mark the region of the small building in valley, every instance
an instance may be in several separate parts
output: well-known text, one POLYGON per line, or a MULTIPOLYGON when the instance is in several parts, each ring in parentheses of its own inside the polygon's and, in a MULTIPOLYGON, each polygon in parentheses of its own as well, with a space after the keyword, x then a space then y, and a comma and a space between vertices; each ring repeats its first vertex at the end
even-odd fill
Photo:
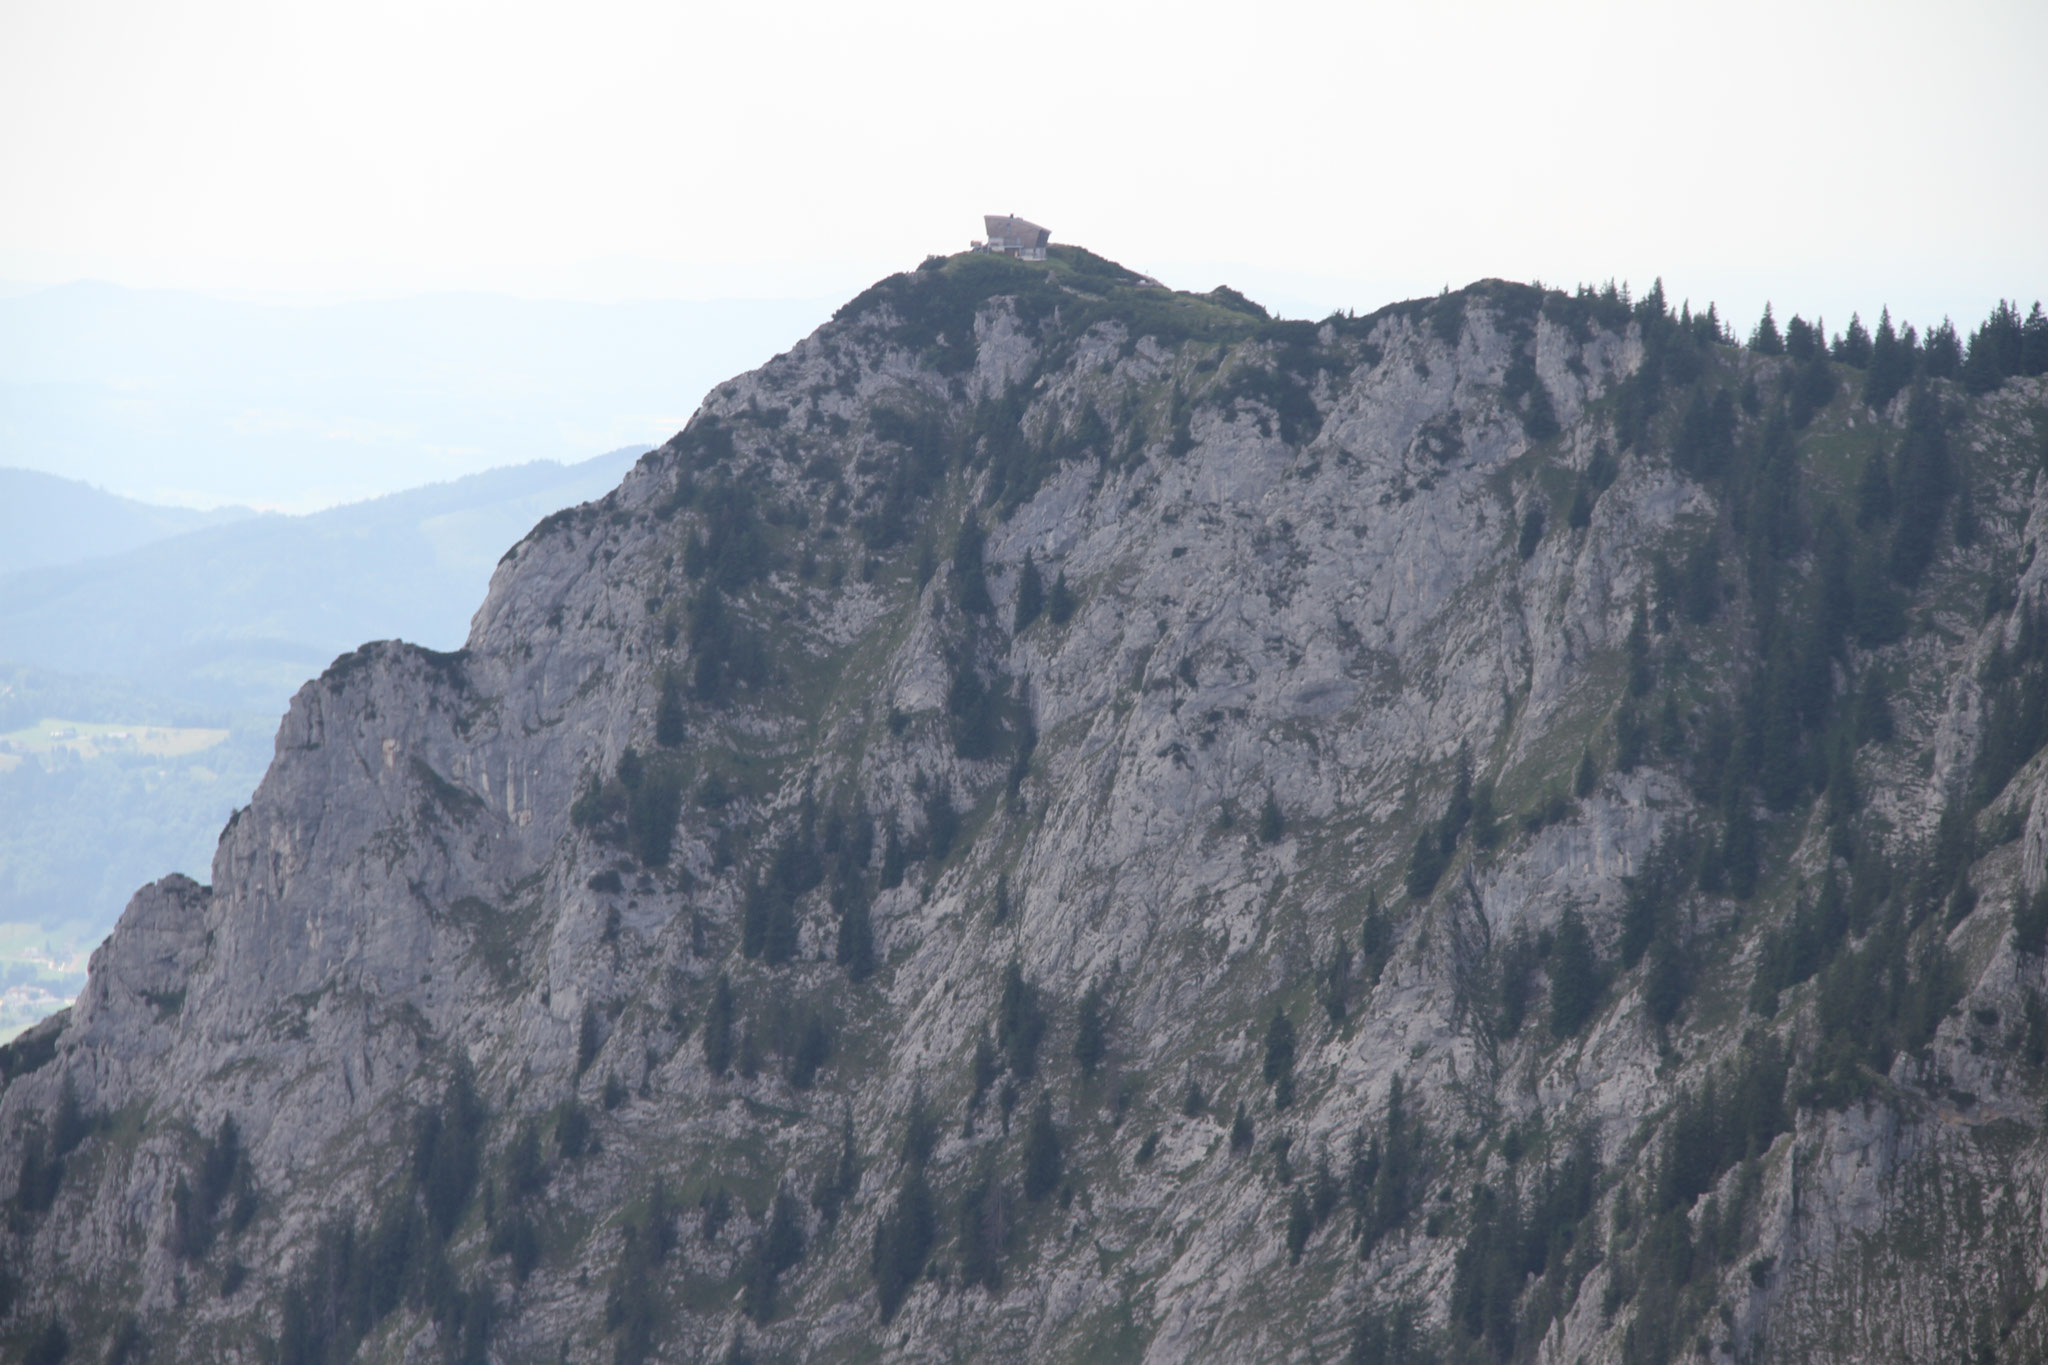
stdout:
POLYGON ((1020 259, 1041 261, 1045 259, 1050 235, 1049 230, 1014 215, 985 215, 984 220, 988 240, 972 242, 973 249, 1009 255, 1020 259))

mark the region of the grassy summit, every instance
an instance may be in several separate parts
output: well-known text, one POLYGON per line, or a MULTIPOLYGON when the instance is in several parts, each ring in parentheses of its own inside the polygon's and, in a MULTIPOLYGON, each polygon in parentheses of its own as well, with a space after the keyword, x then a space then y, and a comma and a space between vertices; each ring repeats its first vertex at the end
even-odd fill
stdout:
POLYGON ((1035 325, 1056 318, 1061 337, 1080 337, 1098 323, 1114 320, 1133 338, 1150 335, 1169 345, 1189 340, 1228 342, 1243 340, 1278 326, 1259 306, 1224 288, 1206 296, 1169 289, 1079 246, 1054 246, 1042 263, 982 252, 964 252, 948 257, 930 257, 915 271, 890 276, 862 293, 838 311, 837 320, 856 320, 888 306, 898 318, 895 340, 929 359, 943 373, 961 373, 972 366, 975 354, 973 324, 976 312, 992 298, 1011 297, 1020 319, 1035 325))

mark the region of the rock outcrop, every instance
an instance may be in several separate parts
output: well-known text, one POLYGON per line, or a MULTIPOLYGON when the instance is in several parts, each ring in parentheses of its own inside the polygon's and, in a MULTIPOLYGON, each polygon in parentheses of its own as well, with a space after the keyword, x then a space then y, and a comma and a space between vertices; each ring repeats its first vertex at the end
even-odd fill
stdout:
POLYGON ((2040 630, 2047 384, 2021 378, 1978 398, 1933 379, 1874 412, 1822 361, 1753 356, 1664 302, 1491 283, 1364 317, 1276 323, 1232 293, 1177 295, 1072 248, 1039 265, 966 255, 883 281, 782 357, 725 385, 607 498, 549 519, 506 555, 461 653, 375 643, 342 658, 295 697, 264 784, 223 832, 209 889, 175 877, 137 893, 72 1009, 0 1050, 0 1177, 16 1192, 4 1254, 12 1340, 79 1359, 360 1360, 1669 1360, 2041 1359, 2044 1177, 2044 649, 2040 630))

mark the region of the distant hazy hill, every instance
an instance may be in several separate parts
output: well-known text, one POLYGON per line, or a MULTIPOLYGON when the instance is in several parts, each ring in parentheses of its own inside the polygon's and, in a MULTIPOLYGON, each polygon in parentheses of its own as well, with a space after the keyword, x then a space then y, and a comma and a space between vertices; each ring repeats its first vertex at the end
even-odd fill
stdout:
POLYGON ((86 483, 28 469, 0 468, 0 572, 72 563, 131 550, 154 541, 247 518, 254 514, 246 508, 232 507, 203 511, 146 503, 108 493, 86 483))
POLYGON ((825 317, 830 303, 783 300, 571 302, 461 293, 333 304, 269 304, 80 282, 0 300, 0 462, 61 473, 155 501, 240 502, 307 510, 367 498, 488 468, 659 441, 678 430, 711 385, 765 360, 825 317))
POLYGON ((247 802, 271 755, 274 723, 295 690, 340 654, 367 640, 397 636, 443 649, 459 646, 499 556, 549 513, 609 492, 640 452, 636 446, 569 466, 547 461, 506 468, 303 517, 260 514, 190 530, 173 510, 110 497, 68 481, 29 475, 0 486, 7 521, 28 525, 50 547, 91 537, 90 514, 100 510, 139 537, 152 525, 172 528, 144 545, 87 561, 0 574, 0 1036, 17 1023, 3 989, 31 983, 69 995, 78 979, 31 962, 47 940, 60 957, 98 942, 136 886, 175 869, 205 880, 219 832, 230 810, 247 802), (96 755, 24 744, 23 731, 48 718, 126 727, 208 727, 227 736, 196 751, 164 755, 122 745, 96 755), (13 488, 40 502, 17 503, 13 488))
POLYGON ((545 461, 502 469, 302 517, 258 515, 80 563, 0 574, 0 660, 62 672, 129 679, 157 694, 231 709, 278 713, 296 688, 340 653, 370 639, 396 637, 446 650, 460 646, 498 557, 548 512, 599 496, 613 487, 644 447, 631 447, 570 466, 545 461))

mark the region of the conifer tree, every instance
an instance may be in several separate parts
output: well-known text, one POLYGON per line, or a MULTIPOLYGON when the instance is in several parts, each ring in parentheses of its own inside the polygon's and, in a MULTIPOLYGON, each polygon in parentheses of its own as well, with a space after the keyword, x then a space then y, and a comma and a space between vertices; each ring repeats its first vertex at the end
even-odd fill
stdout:
POLYGON ((1686 751, 1687 737, 1684 721, 1675 694, 1669 691, 1664 694, 1658 713, 1656 741, 1659 752, 1669 758, 1679 757, 1686 751))
POLYGON ((956 756, 972 760, 992 758, 1009 738, 1003 724, 1004 698, 1001 689, 983 681, 971 658, 959 657, 954 660, 955 673, 948 692, 947 705, 956 756))
POLYGON ((958 1237, 962 1280, 969 1286, 980 1286, 993 1293, 1000 1291, 1002 1284, 1001 1257, 1009 1237, 1013 1213, 1009 1193, 991 1170, 984 1169, 962 1195, 959 1208, 958 1237))
POLYGON ((59 1365, 71 1356, 71 1338, 58 1318, 52 1316, 27 1339, 26 1353, 21 1357, 22 1365, 59 1365))
POLYGON ((1568 524, 1574 531, 1589 528, 1593 510, 1593 500, 1585 483, 1582 481, 1575 486, 1574 495, 1568 514, 1568 524))
POLYGON ((1026 1134, 1023 1155, 1023 1191, 1027 1200, 1038 1202, 1050 1195, 1058 1185, 1063 1171, 1062 1139, 1052 1114, 1050 1095, 1041 1092, 1026 1134))
POLYGON ((1652 941, 1649 954, 1649 966, 1644 978, 1644 997, 1646 1009, 1653 1021, 1661 1027, 1669 1025, 1675 1018, 1684 996, 1685 982, 1681 951, 1676 937, 1667 931, 1652 941))
POLYGON ((2048 947, 2048 881, 2030 896, 2023 895, 2015 900, 2011 914, 2015 947, 2018 951, 2039 957, 2048 947))
POLYGON ((858 882, 842 882, 835 890, 835 903, 840 915, 835 947, 835 958, 838 964, 846 968, 849 979, 856 982, 864 980, 874 972, 875 960, 872 921, 866 891, 858 882))
POLYGON ((1291 1265, 1299 1262, 1313 1229, 1313 1218, 1307 1192, 1298 1187, 1293 1190, 1289 1202, 1285 1238, 1291 1265))
POLYGON ((1380 1238, 1406 1221, 1416 1202, 1422 1169, 1423 1125, 1410 1119, 1406 1111, 1404 1081, 1398 1072, 1390 1081, 1382 1136, 1368 1150, 1362 1163, 1355 1158, 1350 1180, 1353 1204, 1358 1210, 1358 1232, 1361 1256, 1369 1255, 1380 1238))
POLYGON ((1774 356, 1783 354, 1784 344, 1773 316, 1771 304, 1767 301, 1762 315, 1749 340, 1749 349, 1758 354, 1774 356))
POLYGON ((1875 410, 1883 410, 1910 380, 1912 373, 1912 354, 1896 335, 1887 307, 1881 313, 1880 322, 1872 342, 1862 395, 1864 403, 1875 410))
POLYGON ((1795 314, 1785 328, 1785 352, 1795 361, 1806 361, 1822 348, 1820 336, 1814 326, 1795 314))
POLYGON ((1642 606, 1637 605, 1626 640, 1628 664, 1628 691, 1630 696, 1639 697, 1646 695, 1654 684, 1654 675, 1651 664, 1648 622, 1642 606))
POLYGON ((924 1270, 937 1235, 937 1214, 934 1199, 921 1164, 913 1165, 889 1213, 876 1225, 871 1263, 876 1284, 882 1323, 890 1322, 924 1270))
POLYGON ((1348 945, 1341 938, 1334 942, 1322 973, 1322 1001, 1333 1025, 1341 1025, 1348 1015, 1350 1002, 1352 954, 1348 945))
POLYGON ((801 1215, 795 1200, 786 1189, 779 1189, 772 1204, 767 1228, 750 1254, 744 1270, 743 1311, 758 1324, 764 1325, 772 1319, 781 1276, 801 1261, 805 1251, 801 1215))
POLYGON ((1855 735, 1858 743, 1887 743, 1894 737, 1894 726, 1888 690, 1881 674, 1873 671, 1866 676, 1864 684, 1857 697, 1855 720, 1855 735))
POLYGON ((750 1019, 742 1027, 737 1048, 736 1070, 743 1079, 751 1081, 759 1074, 761 1059, 760 1047, 753 1023, 750 1019))
MULTIPOLYGON (((481 1135, 487 1116, 474 1086, 473 1073, 464 1057, 429 1123, 423 1124, 415 1154, 415 1181, 422 1193, 430 1227, 441 1241, 446 1243, 469 1204, 477 1182, 481 1156, 481 1135)), ((231 1154, 226 1173, 216 1177, 224 1194, 239 1164, 239 1145, 224 1119, 224 1129, 216 1144, 228 1146, 231 1154)))
POLYGON ((1768 682, 1756 688, 1751 715, 1761 708, 1757 778, 1767 805, 1776 812, 1790 811, 1803 793, 1807 776, 1799 744, 1801 729, 1797 695, 1787 675, 1791 670, 1789 661, 1779 660, 1768 682))
POLYGON ((1525 561, 1533 557, 1545 533, 1545 511, 1541 498, 1532 501, 1522 520, 1518 543, 1518 554, 1525 561))
POLYGON ((1708 538, 1688 552, 1681 581, 1680 604, 1681 614, 1690 624, 1701 625, 1711 621, 1720 603, 1720 578, 1719 571, 1720 543, 1711 533, 1708 538))
POLYGON ((1380 905, 1376 892, 1369 892, 1360 935, 1364 977, 1369 985, 1377 986, 1393 950, 1393 927, 1380 905))
POLYGON ((823 1017, 815 1012, 810 1012, 789 1057, 786 1077, 792 1088, 798 1091, 807 1091, 813 1086, 818 1071, 830 1058, 832 1047, 831 1035, 823 1017))
POLYGON ((1939 326, 1930 329, 1925 339, 1921 362, 1923 373, 1931 379, 1954 379, 1960 374, 1962 363, 1962 346, 1952 321, 1945 317, 1939 326))
POLYGON ((2024 327, 2015 304, 2001 300, 1987 319, 1970 337, 1961 370, 1962 385, 1971 393, 1987 393, 1995 389, 2007 378, 2023 372, 2025 345, 2024 327))
POLYGON ((1549 965, 1550 987, 1550 1024, 1554 1036, 1561 1039, 1576 1035, 1591 1016, 1597 1004, 1600 988, 1598 967, 1589 932, 1575 910, 1567 908, 1560 920, 1552 942, 1549 965))
POLYGON ((522 1200, 539 1193, 545 1187, 548 1177, 541 1153, 538 1128, 530 1122, 522 1126, 507 1149, 505 1186, 508 1194, 515 1200, 522 1200))
POLYGON ((1473 843, 1479 850, 1490 850, 1498 844, 1500 834, 1495 785, 1493 779, 1484 779, 1474 785, 1470 825, 1473 843))
POLYGON ((1021 633, 1038 618, 1044 607, 1044 588, 1042 578, 1028 549, 1020 571, 1013 620, 1013 633, 1021 633))
POLYGON ((995 1046, 985 1028, 977 1037, 974 1054, 970 1066, 972 1088, 969 1103, 970 1114, 977 1112, 985 1095, 1001 1075, 1001 1067, 995 1046))
POLYGON ((732 1030, 735 1012, 735 1002, 729 977, 722 971, 716 979, 711 1003, 706 1013, 701 1040, 701 1045, 707 1068, 715 1075, 723 1076, 730 1069, 733 1052, 732 1030))
POLYGON ((1619 474, 1619 466, 1607 442, 1603 439, 1596 442, 1584 476, 1596 497, 1612 486, 1619 474))
POLYGON ((671 672, 663 672, 656 718, 656 740, 658 745, 665 748, 675 748, 684 741, 686 729, 679 684, 671 672))
POLYGON ((2044 313, 2042 303, 2036 300, 2022 326, 2018 373, 2028 376, 2037 376, 2048 372, 2048 313, 2044 313))
POLYGON ((1712 480, 1722 475, 1733 457, 1736 422, 1733 400, 1726 389, 1720 389, 1710 397, 1702 391, 1695 392, 1680 420, 1672 448, 1672 458, 1681 469, 1699 480, 1712 480))
POLYGON ((850 1108, 843 1111, 840 1154, 831 1174, 832 1207, 826 1211, 826 1223, 836 1222, 836 1210, 858 1193, 862 1175, 862 1170, 850 1108))
POLYGON ((1948 501, 1954 490, 1954 480, 1940 398, 1924 386, 1915 390, 1907 409, 1907 433, 1899 451, 1897 492, 1900 517, 1893 541, 1889 568, 1894 579, 1907 587, 1917 586, 1935 557, 1937 533, 1948 501))
POLYGON ((1074 1057, 1084 1077, 1092 1077, 1107 1055, 1106 1035, 1107 1031, 1106 1012, 1099 983, 1091 983, 1084 993, 1078 1009, 1077 1024, 1074 1046, 1074 1057))
POLYGON ((1010 1070, 1022 1080, 1028 1081, 1035 1076, 1037 1054, 1047 1023, 1037 990, 1024 976, 1020 964, 1014 960, 1006 968, 997 1014, 997 1043, 1004 1053, 1010 1070))
POLYGON ((1873 451, 1866 461, 1857 485, 1857 501, 1856 524, 1859 529, 1866 530, 1879 523, 1889 521, 1893 512, 1893 491, 1888 472, 1888 462, 1883 451, 1879 449, 1873 451))
POLYGON ((1738 900, 1746 900, 1754 893, 1758 872, 1757 826, 1748 801, 1734 798, 1729 804, 1725 817, 1721 854, 1721 863, 1728 892, 1738 900))
POLYGON ((984 561, 985 533, 971 511, 963 521, 954 546, 952 570, 957 590, 957 599, 962 610, 971 615, 984 616, 994 609, 988 589, 984 561))
POLYGON ((1262 843, 1275 844, 1285 835, 1285 819, 1273 789, 1269 786, 1260 814, 1257 831, 1258 837, 1262 843))
POLYGON ((1615 721, 1616 745, 1615 768, 1622 774, 1632 774, 1643 760, 1649 737, 1648 728, 1635 703, 1629 702, 1623 704, 1617 713, 1615 721))
POLYGON ((1864 368, 1869 364, 1871 352, 1871 339, 1868 331, 1854 312, 1844 334, 1836 338, 1831 348, 1832 358, 1856 368, 1864 368))
POLYGON ((1830 365, 1828 356, 1817 350, 1811 359, 1799 365, 1792 382, 1790 416, 1793 427, 1802 429, 1832 402, 1838 390, 1837 376, 1830 365))
POLYGON ((1437 823, 1436 836, 1440 853, 1446 860, 1452 854, 1471 818, 1473 810, 1473 770, 1469 746, 1461 743, 1457 757, 1452 790, 1444 810, 1437 823))
POLYGON ((1407 870, 1405 885, 1410 897, 1419 901, 1425 899, 1433 892, 1445 869, 1447 858, 1441 846, 1437 829, 1425 826, 1417 835, 1407 870))
POLYGON ((923 803, 926 826, 927 856, 935 862, 944 861, 959 831, 960 817, 954 807, 950 783, 943 780, 933 785, 923 803))
POLYGON ((1284 1108, 1291 1102, 1293 1087, 1293 1071, 1295 1060, 1295 1030, 1284 1009, 1276 1005, 1265 1036, 1263 1075, 1266 1082, 1274 1087, 1276 1107, 1284 1108))
POLYGON ((1046 604, 1046 614, 1055 626, 1063 626, 1071 619, 1078 606, 1078 597, 1068 585, 1063 568, 1057 575, 1046 604))
MULTIPOLYGON (((51 1128, 51 1141, 54 1154, 61 1159, 77 1149, 96 1130, 97 1122, 85 1111, 73 1074, 67 1071, 60 1085, 58 1101, 51 1128)), ((231 1116, 224 1116, 215 1139, 215 1146, 239 1155, 239 1136, 231 1116)))
POLYGON ((564 1159, 577 1160, 593 1151, 591 1119, 579 1100, 571 1097, 556 1119, 555 1135, 557 1150, 564 1159))
POLYGON ((885 834, 883 854, 878 879, 878 886, 883 890, 894 889, 902 884, 910 855, 893 820, 885 834))

